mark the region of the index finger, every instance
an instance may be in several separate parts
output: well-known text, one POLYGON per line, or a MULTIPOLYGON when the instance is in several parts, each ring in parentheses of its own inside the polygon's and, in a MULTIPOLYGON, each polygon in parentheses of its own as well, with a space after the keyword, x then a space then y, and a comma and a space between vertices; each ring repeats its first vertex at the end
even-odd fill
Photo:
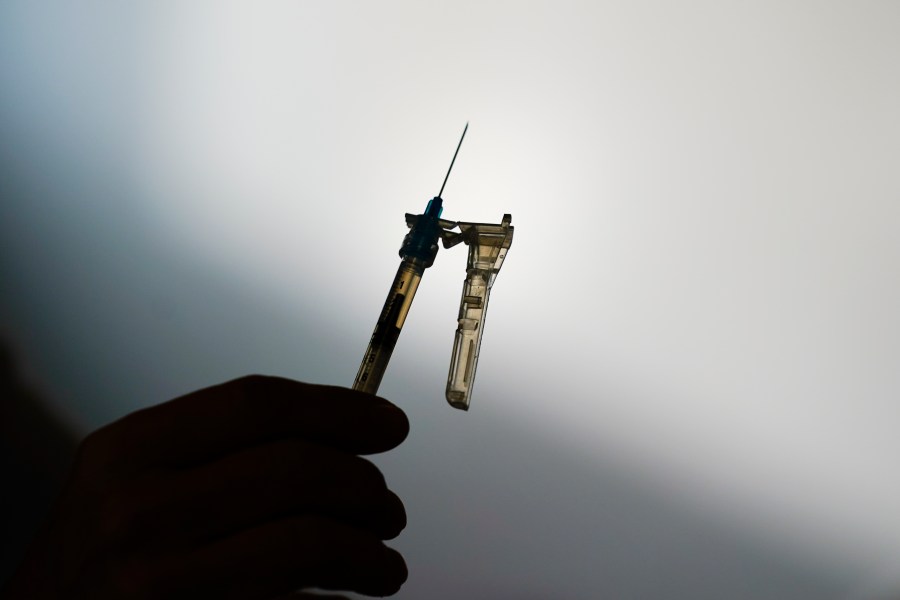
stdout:
POLYGON ((94 452, 106 453, 112 464, 176 466, 201 463, 239 449, 282 438, 297 437, 356 454, 369 454, 389 450, 402 442, 408 433, 409 423, 403 411, 385 399, 346 388, 303 383, 283 378, 252 375, 194 392, 159 405, 136 411, 91 435, 94 452))

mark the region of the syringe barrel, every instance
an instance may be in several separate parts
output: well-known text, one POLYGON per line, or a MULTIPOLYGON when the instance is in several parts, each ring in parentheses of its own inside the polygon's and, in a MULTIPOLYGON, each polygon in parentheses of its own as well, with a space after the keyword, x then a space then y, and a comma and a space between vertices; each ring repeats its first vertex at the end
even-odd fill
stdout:
POLYGON ((406 256, 401 262, 365 353, 352 389, 376 394, 407 316, 422 276, 427 265, 419 258, 406 256))

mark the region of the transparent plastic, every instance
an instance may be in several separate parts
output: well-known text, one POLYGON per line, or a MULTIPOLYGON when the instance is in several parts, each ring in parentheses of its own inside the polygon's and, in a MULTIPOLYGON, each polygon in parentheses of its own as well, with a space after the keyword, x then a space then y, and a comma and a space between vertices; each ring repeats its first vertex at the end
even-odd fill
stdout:
POLYGON ((399 251, 402 260, 388 294, 353 384, 353 389, 376 394, 408 314, 425 269, 433 265, 438 249, 438 239, 442 241, 446 249, 463 242, 469 247, 467 273, 464 283, 445 397, 452 407, 468 411, 473 386, 491 288, 511 245, 514 229, 511 225, 511 215, 505 214, 500 224, 457 222, 441 219, 442 199, 438 196, 429 201, 424 214, 406 214, 406 224, 410 229, 399 251))
POLYGON ((506 214, 500 224, 457 222, 460 234, 444 237, 444 246, 449 247, 463 241, 469 246, 467 273, 463 288, 446 391, 446 398, 450 405, 460 410, 468 410, 470 403, 491 289, 512 242, 514 228, 510 224, 512 215, 506 214))
POLYGON ((378 388, 385 372, 405 321, 410 309, 425 268, 421 260, 407 258, 401 262, 365 353, 353 385, 353 389, 373 394, 377 393, 378 388))

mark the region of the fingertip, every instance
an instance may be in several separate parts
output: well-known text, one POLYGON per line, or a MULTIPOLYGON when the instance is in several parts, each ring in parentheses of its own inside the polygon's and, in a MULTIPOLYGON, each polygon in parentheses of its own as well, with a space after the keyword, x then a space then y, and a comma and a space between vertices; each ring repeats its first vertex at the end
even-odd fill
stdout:
POLYGON ((407 524, 407 517, 403 503, 396 494, 388 489, 386 498, 383 503, 381 511, 381 525, 379 535, 383 540, 388 540, 396 538, 405 528, 407 524))
POLYGON ((402 555, 397 551, 389 547, 385 546, 381 561, 381 571, 382 575, 381 579, 372 591, 380 595, 385 596, 393 595, 399 591, 408 578, 408 568, 402 555))
POLYGON ((410 425, 409 420, 405 412, 397 406, 385 400, 384 403, 380 403, 374 408, 378 419, 384 423, 396 445, 398 445, 404 441, 408 435, 410 430, 410 425))
POLYGON ((340 547, 331 548, 335 559, 331 564, 323 564, 324 571, 315 583, 326 589, 343 589, 370 596, 389 596, 397 593, 408 578, 408 570, 405 560, 401 554, 362 530, 345 529, 344 531, 351 534, 344 538, 340 547))

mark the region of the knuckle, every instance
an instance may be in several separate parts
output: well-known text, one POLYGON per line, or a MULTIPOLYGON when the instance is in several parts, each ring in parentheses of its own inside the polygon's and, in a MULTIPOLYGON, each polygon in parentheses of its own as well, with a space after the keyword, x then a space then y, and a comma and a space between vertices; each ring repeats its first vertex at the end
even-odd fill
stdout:
POLYGON ((233 389, 234 393, 229 395, 233 409, 240 411, 251 408, 254 401, 259 395, 264 386, 264 376, 254 374, 242 377, 226 385, 227 387, 233 389))
POLYGON ((259 374, 251 374, 238 378, 235 382, 244 392, 252 392, 257 391, 269 384, 271 377, 259 374))
POLYGON ((279 378, 260 374, 252 374, 241 377, 233 382, 240 391, 240 396, 248 400, 252 400, 267 396, 277 384, 279 378))
POLYGON ((286 403, 281 401, 280 396, 277 392, 279 379, 275 377, 258 374, 251 374, 240 378, 232 382, 236 392, 232 398, 232 409, 237 414, 243 415, 247 418, 274 424, 282 423, 287 416, 287 408, 286 403))

